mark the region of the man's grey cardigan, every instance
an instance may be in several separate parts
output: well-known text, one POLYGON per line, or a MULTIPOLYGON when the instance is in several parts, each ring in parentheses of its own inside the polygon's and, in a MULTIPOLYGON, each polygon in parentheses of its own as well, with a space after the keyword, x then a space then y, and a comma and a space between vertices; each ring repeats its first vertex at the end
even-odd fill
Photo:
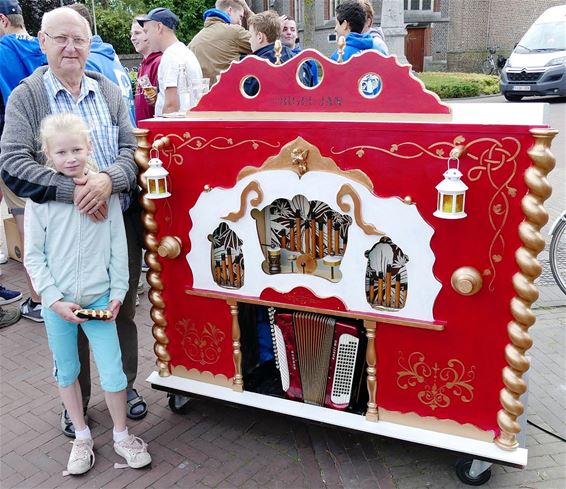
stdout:
MULTIPOLYGON (((0 176, 8 187, 18 196, 29 198, 38 203, 54 200, 62 202, 72 203, 75 186, 71 178, 56 173, 45 167, 45 159, 41 150, 40 135, 40 125, 43 118, 51 113, 47 92, 43 80, 47 67, 39 68, 15 88, 9 97, 6 109, 5 125, 0 145, 0 176)), ((112 193, 129 191, 135 188, 136 183, 137 167, 133 158, 136 142, 133 135, 128 110, 124 102, 119 87, 97 72, 88 71, 85 75, 97 81, 110 113, 112 124, 119 127, 119 153, 114 163, 102 171, 110 176, 112 183, 112 193)))

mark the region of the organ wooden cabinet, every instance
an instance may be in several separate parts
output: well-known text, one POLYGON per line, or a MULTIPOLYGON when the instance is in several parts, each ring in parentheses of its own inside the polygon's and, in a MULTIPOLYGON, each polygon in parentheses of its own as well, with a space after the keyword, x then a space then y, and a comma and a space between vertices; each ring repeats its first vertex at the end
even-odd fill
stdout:
POLYGON ((150 158, 158 157, 167 171, 169 198, 143 200, 149 282, 157 369, 148 379, 153 387, 178 394, 207 396, 354 429, 463 452, 475 458, 476 474, 487 469, 483 459, 523 467, 527 461, 524 432, 530 326, 536 321, 529 307, 538 295, 532 282, 541 271, 535 257, 545 244, 538 231, 547 218, 542 204, 551 191, 545 176, 555 164, 549 147, 555 132, 545 125, 543 104, 445 104, 423 87, 406 66, 399 66, 394 58, 368 52, 339 65, 310 50, 277 67, 253 56, 233 65, 189 113, 142 122, 136 133, 139 145, 135 158, 141 170, 140 186, 147 191, 143 174, 150 158), (320 69, 317 87, 304 87, 297 75, 306 60, 320 69), (251 75, 260 88, 253 97, 242 90, 251 75), (440 185, 446 175, 460 183, 455 191, 440 185))

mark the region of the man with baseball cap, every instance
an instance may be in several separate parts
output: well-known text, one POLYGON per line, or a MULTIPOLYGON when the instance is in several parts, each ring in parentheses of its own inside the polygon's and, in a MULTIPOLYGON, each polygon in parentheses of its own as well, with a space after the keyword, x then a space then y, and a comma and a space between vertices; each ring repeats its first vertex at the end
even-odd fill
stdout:
POLYGON ((202 78, 202 71, 196 56, 189 50, 187 46, 177 39, 175 31, 179 21, 178 17, 170 10, 166 8, 157 8, 152 10, 146 15, 137 19, 147 36, 151 51, 159 51, 163 53, 158 70, 158 92, 154 115, 159 116, 166 113, 185 111, 189 108, 183 98, 180 99, 177 90, 177 85, 180 68, 183 64, 190 80, 202 78))

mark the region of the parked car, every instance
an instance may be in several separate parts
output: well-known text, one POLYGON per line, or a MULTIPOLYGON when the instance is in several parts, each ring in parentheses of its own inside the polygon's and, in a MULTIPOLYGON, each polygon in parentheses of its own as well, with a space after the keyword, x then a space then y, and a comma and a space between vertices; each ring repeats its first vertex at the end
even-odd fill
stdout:
POLYGON ((501 72, 500 85, 501 92, 507 100, 518 101, 527 96, 536 96, 549 95, 566 96, 566 5, 549 8, 531 26, 514 49, 501 72))

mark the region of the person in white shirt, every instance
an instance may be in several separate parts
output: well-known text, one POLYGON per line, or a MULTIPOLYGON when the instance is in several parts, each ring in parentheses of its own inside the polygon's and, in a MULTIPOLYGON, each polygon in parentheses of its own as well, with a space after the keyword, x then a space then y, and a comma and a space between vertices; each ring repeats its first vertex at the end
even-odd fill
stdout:
POLYGON ((177 84, 180 68, 183 65, 190 80, 202 79, 202 71, 196 56, 189 50, 187 46, 177 39, 175 31, 179 21, 178 17, 167 8, 157 8, 152 10, 145 16, 136 18, 146 34, 152 51, 162 51, 162 56, 158 71, 158 92, 155 110, 156 116, 173 112, 186 111, 190 105, 188 98, 178 96, 177 84))

